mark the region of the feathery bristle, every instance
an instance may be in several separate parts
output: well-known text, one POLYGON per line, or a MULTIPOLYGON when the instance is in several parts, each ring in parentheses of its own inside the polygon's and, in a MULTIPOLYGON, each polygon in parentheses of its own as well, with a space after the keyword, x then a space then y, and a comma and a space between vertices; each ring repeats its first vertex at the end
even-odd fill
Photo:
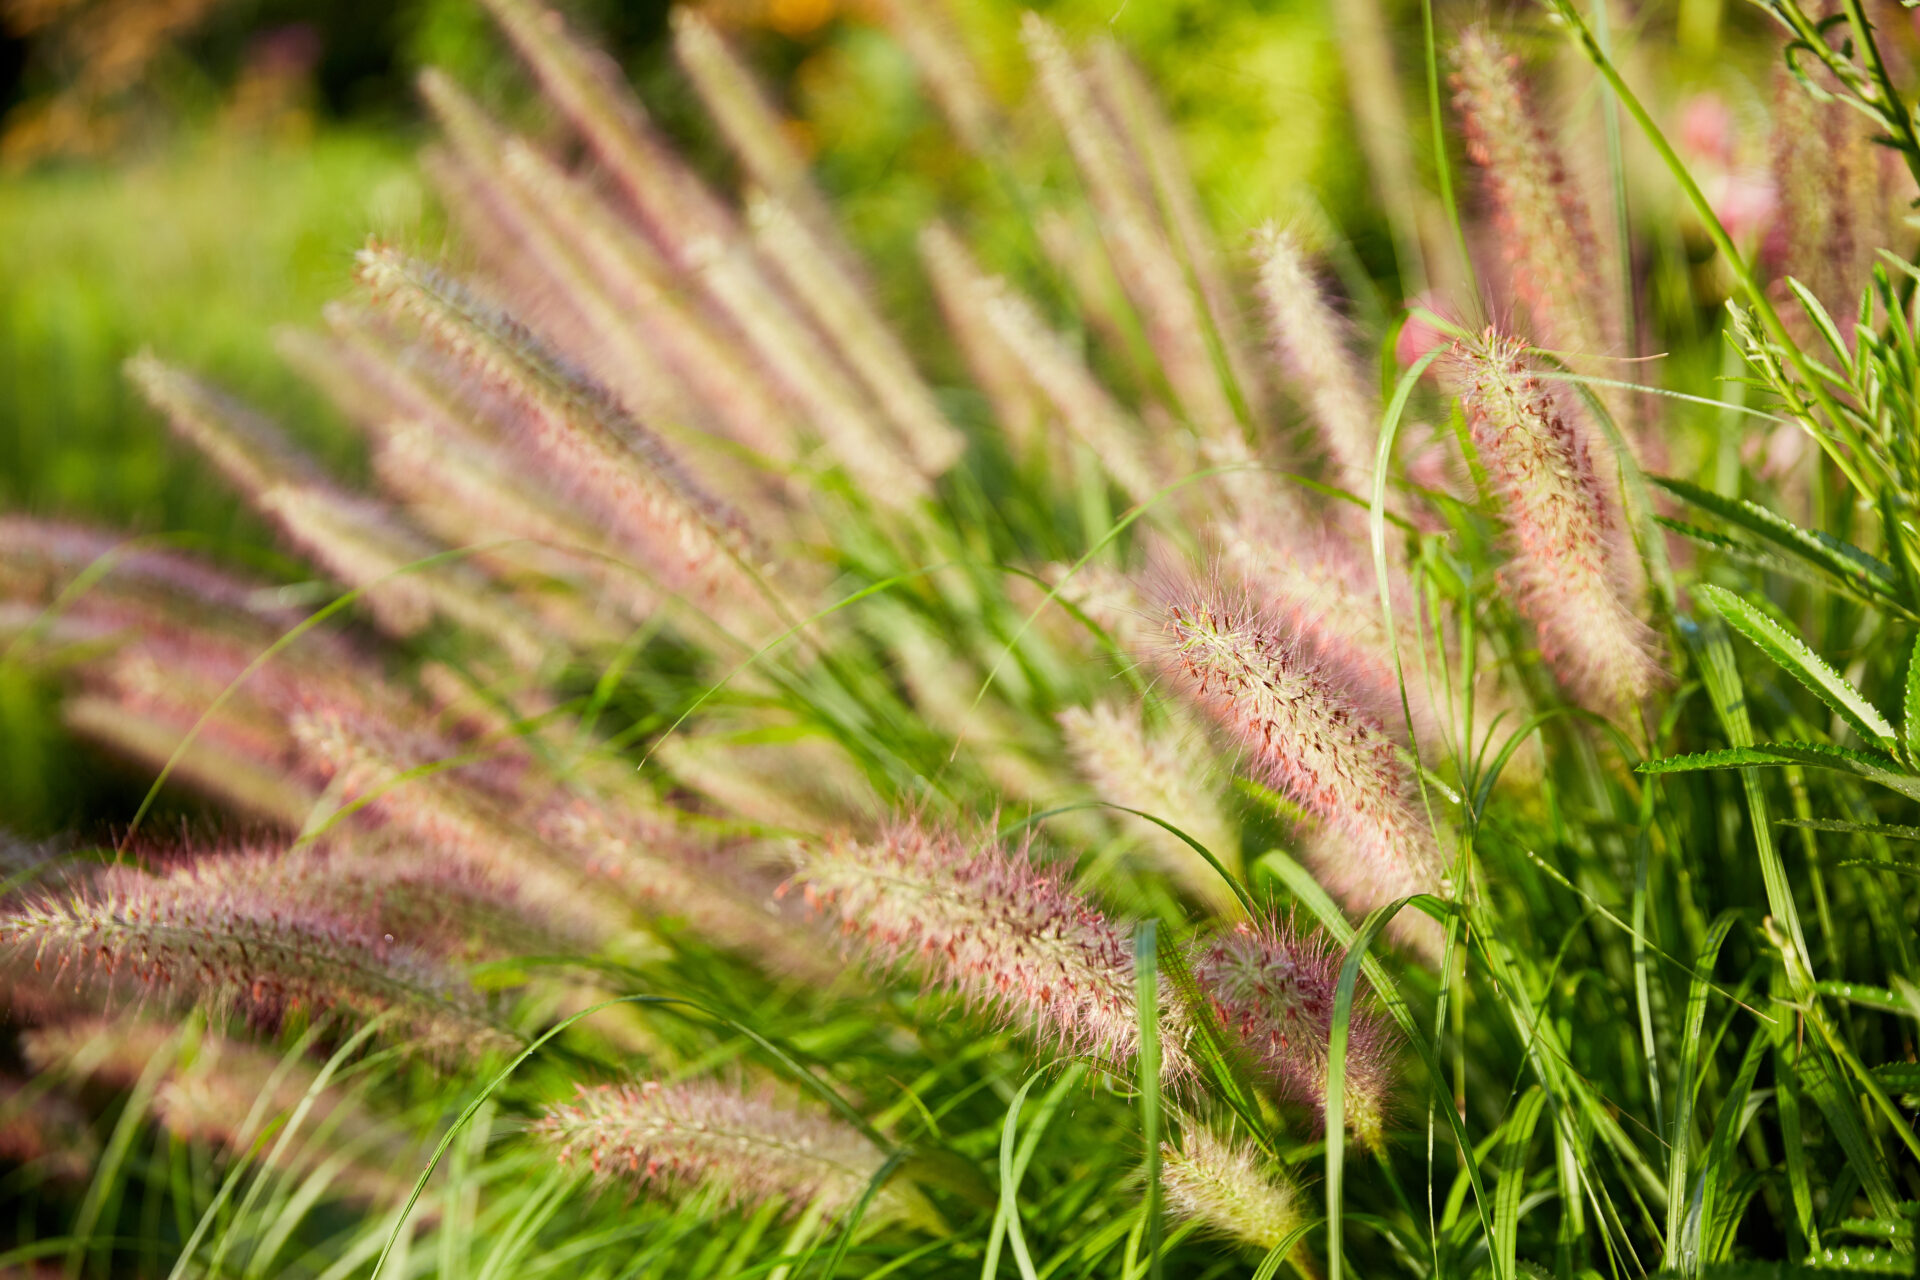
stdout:
POLYGON ((1239 438, 1242 430, 1207 344, 1207 330, 1193 289, 1165 234, 1149 180, 1124 131, 1096 98, 1087 76, 1051 24, 1030 11, 1022 19, 1022 38, 1034 63, 1041 91, 1062 129, 1098 217, 1099 232, 1108 249, 1108 257, 1135 310, 1182 409, 1203 439, 1239 438))
POLYGON ((535 441, 551 462, 595 500, 610 522, 644 558, 645 565, 672 588, 689 592, 703 605, 722 599, 751 602, 761 593, 749 575, 761 557, 739 515, 697 489, 662 444, 600 391, 563 365, 515 323, 433 269, 411 261, 390 250, 374 248, 360 253, 359 277, 377 300, 420 323, 428 336, 520 405, 535 441))
POLYGON ((321 1012, 338 1008, 368 1014, 392 1011, 398 1027, 432 1046, 478 1051, 508 1042, 467 985, 415 951, 299 897, 228 882, 215 867, 192 862, 157 875, 126 864, 106 867, 87 886, 68 893, 33 897, 0 914, 0 946, 32 959, 37 971, 54 963, 57 975, 93 964, 110 978, 129 973, 148 988, 222 1006, 238 1006, 268 1022, 297 1009, 321 1012))
POLYGON ((1332 467, 1334 483, 1362 499, 1371 499, 1378 435, 1378 411, 1350 352, 1343 342, 1344 325, 1320 290, 1295 236, 1271 224, 1255 234, 1255 257, 1260 289, 1274 341, 1291 376, 1302 386, 1332 467))
MULTIPOLYGON (((714 1081, 689 1080, 678 1083, 580 1087, 575 1104, 549 1106, 535 1130, 558 1150, 563 1164, 580 1154, 602 1180, 622 1180, 677 1195, 704 1190, 731 1205, 751 1207, 772 1199, 784 1200, 791 1212, 813 1203, 833 1218, 858 1202, 885 1162, 885 1155, 870 1139, 843 1121, 788 1105, 770 1091, 749 1092, 714 1081)), ((869 1222, 896 1219, 912 1214, 914 1195, 904 1187, 884 1186, 866 1211, 869 1222)))
POLYGON ((1188 583, 1169 592, 1165 611, 1172 637, 1161 662, 1179 677, 1188 695, 1233 737, 1254 776, 1285 794, 1326 825, 1336 850, 1335 884, 1348 890, 1348 906, 1363 911, 1409 893, 1438 892, 1443 878, 1439 855, 1411 799, 1411 777, 1381 721, 1370 713, 1339 665, 1311 653, 1244 597, 1188 583))
MULTIPOLYGON (((1224 1027, 1239 1040, 1260 1077, 1277 1098, 1307 1108, 1317 1126, 1324 1125, 1331 1025, 1342 957, 1321 937, 1304 937, 1290 926, 1266 921, 1219 931, 1200 945, 1190 962, 1193 977, 1224 1027)), ((1360 1143, 1380 1150, 1390 1101, 1393 1034, 1389 1023, 1371 1008, 1364 986, 1356 989, 1346 1045, 1344 1124, 1360 1143)))
POLYGON ((619 903, 591 890, 585 869, 569 865, 557 851, 518 828, 490 797, 436 766, 460 754, 454 746, 398 732, 374 717, 346 707, 317 705, 294 714, 289 723, 304 759, 329 782, 329 795, 340 805, 368 811, 415 843, 467 867, 487 881, 513 886, 530 909, 554 922, 554 930, 602 943, 631 929, 630 915, 619 903))
POLYGON ((976 383, 991 403, 1000 425, 1017 456, 1030 452, 1042 424, 1041 396, 1024 371, 1020 357, 994 327, 985 305, 994 290, 989 278, 960 237, 944 223, 934 221, 922 230, 919 240, 920 256, 948 329, 976 383))
POLYGON ((812 317, 893 424, 920 473, 931 478, 947 471, 962 452, 965 441, 943 416, 932 393, 903 346, 866 297, 859 283, 837 268, 833 251, 784 200, 762 195, 749 201, 749 219, 763 252, 812 317))
POLYGON ((1079 354, 1041 318, 1030 301, 998 278, 981 283, 982 309, 994 331, 1020 361, 1027 376, 1049 400, 1065 426, 1094 455, 1122 493, 1135 503, 1146 502, 1161 487, 1143 454, 1138 426, 1093 374, 1079 354))
POLYGON ((994 103, 956 25, 956 16, 939 0, 882 0, 879 9, 891 33, 898 39, 915 66, 921 82, 962 144, 979 157, 997 154, 996 141, 1003 125, 998 107, 994 103))
POLYGON ((1598 256, 1591 214, 1569 179, 1557 147, 1552 143, 1518 73, 1517 59, 1487 30, 1474 26, 1463 33, 1455 50, 1455 103, 1465 122, 1468 154, 1484 174, 1516 291, 1526 303, 1538 331, 1549 344, 1585 356, 1615 354, 1618 346, 1613 310, 1602 284, 1607 274, 1593 269, 1598 256))
MULTIPOLYGON (((1207 757, 1168 736, 1150 734, 1138 710, 1109 703, 1063 711, 1059 718, 1070 756, 1101 800, 1153 815, 1186 832, 1232 873, 1240 864, 1240 834, 1200 774, 1207 757)), ((1216 913, 1237 914, 1240 904, 1227 881, 1183 840, 1154 823, 1128 814, 1125 823, 1149 849, 1154 862, 1216 913)))
POLYGON ((519 666, 536 666, 549 650, 531 623, 487 588, 467 565, 416 566, 441 551, 382 504, 337 487, 287 444, 270 424, 207 385, 144 354, 127 362, 129 376, 177 432, 209 457, 252 504, 278 524, 289 539, 351 587, 362 589, 370 611, 383 628, 401 637, 418 633, 438 615, 490 638, 519 666))
POLYGON ((1090 56, 1091 79, 1112 118, 1126 122, 1153 191, 1165 209, 1168 236, 1184 266, 1191 272, 1230 377, 1256 424, 1267 421, 1268 388, 1251 353, 1240 320, 1242 308, 1224 272, 1220 249, 1205 213, 1174 128, 1142 70, 1117 40, 1101 40, 1094 43, 1090 56))
POLYGON ((1633 560, 1613 491, 1596 473, 1587 440, 1530 364, 1525 343, 1488 330, 1477 340, 1457 346, 1451 373, 1470 425, 1473 442, 1506 509, 1516 545, 1509 572, 1519 608, 1538 630, 1542 653, 1569 691, 1592 706, 1610 713, 1631 713, 1662 680, 1652 631, 1630 608, 1622 567, 1633 560))
POLYGON ((1207 1228, 1260 1250, 1270 1250, 1282 1243, 1303 1220, 1297 1187, 1278 1174, 1251 1143, 1223 1138, 1195 1123, 1187 1126, 1178 1145, 1163 1144, 1161 1174, 1169 1212, 1178 1218, 1195 1220, 1207 1228))
MULTIPOLYGON (((989 839, 970 840, 955 831, 909 820, 897 822, 874 839, 840 838, 808 849, 794 878, 811 902, 860 939, 876 961, 917 969, 1035 1034, 1066 1054, 1092 1054, 1120 1067, 1132 1061, 1139 1041, 1130 935, 1095 909, 1059 872, 989 839)), ((1177 1015, 1170 1011, 1162 1036, 1163 1065, 1169 1077, 1183 1075, 1188 1067, 1177 1015)))

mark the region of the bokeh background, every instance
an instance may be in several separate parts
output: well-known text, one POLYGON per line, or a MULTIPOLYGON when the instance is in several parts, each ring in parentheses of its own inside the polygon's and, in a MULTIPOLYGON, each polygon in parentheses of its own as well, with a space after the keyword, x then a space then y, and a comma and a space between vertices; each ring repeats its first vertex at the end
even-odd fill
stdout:
MULTIPOLYGON (((345 476, 362 468, 356 440, 275 356, 275 330, 313 321, 325 300, 346 291, 353 253, 372 234, 436 254, 454 247, 414 155, 426 137, 412 82, 422 65, 443 66, 521 127, 548 128, 518 67, 483 14, 467 0, 0 0, 0 506, 166 536, 272 570, 273 542, 230 492, 138 403, 118 370, 125 357, 148 346, 279 412, 292 433, 345 476)), ((1352 103, 1401 108, 1418 152, 1425 107, 1420 5, 1383 0, 1385 46, 1400 83, 1384 87, 1353 56, 1327 0, 1075 0, 1042 8, 1072 36, 1110 29, 1138 56, 1162 90, 1226 245, 1270 217, 1308 228, 1364 324, 1390 317, 1401 302, 1388 210, 1371 188, 1352 103)), ((957 154, 905 61, 858 0, 714 0, 702 6, 745 47, 783 103, 858 247, 881 262, 888 311, 908 326, 932 315, 911 262, 914 232, 983 178, 957 154)), ((1616 37, 1631 61, 1656 55, 1661 105, 1729 170, 1766 161, 1764 138, 1740 138, 1742 111, 1759 112, 1772 53, 1753 9, 1722 10, 1723 0, 1682 0, 1642 11, 1616 37)), ((0 660, 0 824, 20 835, 96 835, 136 804, 146 779, 69 741, 32 675, 0 660)), ((668 52, 668 5, 651 0, 569 0, 569 16, 619 58, 656 117, 711 169, 725 164, 668 52)), ((956 7, 966 38, 1006 98, 1017 98, 1026 75, 1011 0, 971 0, 956 7)), ((1716 301, 1705 241, 1679 222, 1658 242, 1676 311, 1716 301)), ((1533 54, 1560 60, 1531 10, 1515 10, 1514 35, 1533 54)), ((1593 117, 1592 76, 1581 72, 1557 110, 1576 122, 1593 117)))

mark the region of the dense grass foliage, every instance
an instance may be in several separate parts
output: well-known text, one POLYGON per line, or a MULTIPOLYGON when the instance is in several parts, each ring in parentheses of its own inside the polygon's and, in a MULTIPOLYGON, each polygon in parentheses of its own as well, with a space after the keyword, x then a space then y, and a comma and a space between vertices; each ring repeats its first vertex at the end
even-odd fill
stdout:
POLYGON ((1301 229, 1275 226, 1223 248, 1147 78, 1115 42, 1075 45, 1037 15, 1020 27, 1030 93, 1006 101, 934 0, 890 0, 885 22, 978 178, 920 237, 912 286, 873 275, 736 46, 696 10, 675 15, 674 52, 742 179, 737 199, 682 160, 609 61, 533 0, 486 0, 563 130, 520 136, 439 71, 420 81, 441 136, 422 159, 460 233, 455 255, 371 240, 322 328, 279 337, 285 360, 364 433, 372 481, 361 486, 166 350, 129 361, 129 384, 280 537, 280 579, 163 538, 0 516, 0 686, 56 706, 71 731, 149 770, 154 786, 110 848, 8 846, 1 922, 11 1043, 0 1144, 18 1227, 0 1263, 82 1275, 881 1276, 1727 1274, 1757 1264, 1911 1274, 1920 1179, 1911 803, 1920 797, 1920 392, 1908 206, 1920 168, 1898 12, 1767 5, 1784 34, 1759 165, 1722 98, 1650 107, 1603 10, 1548 9, 1597 108, 1590 132, 1556 125, 1524 30, 1433 29, 1407 84, 1440 145, 1423 180, 1401 135, 1382 16, 1368 3, 1342 15, 1365 157, 1409 303, 1388 332, 1357 332, 1301 229), (154 802, 181 791, 229 815, 197 831, 159 830, 154 802), (889 316, 882 301, 925 295, 931 315, 889 316))

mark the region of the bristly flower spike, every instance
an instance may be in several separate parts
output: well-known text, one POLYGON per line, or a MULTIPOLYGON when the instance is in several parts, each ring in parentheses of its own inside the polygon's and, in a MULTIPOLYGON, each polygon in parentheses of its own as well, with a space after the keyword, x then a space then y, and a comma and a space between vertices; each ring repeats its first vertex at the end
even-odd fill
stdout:
POLYGON ((1371 498, 1378 434, 1378 411, 1342 338, 1344 323, 1325 298, 1295 235, 1271 224, 1255 234, 1255 256, 1259 284, 1273 338, 1286 369, 1303 389, 1330 462, 1335 483, 1362 500, 1371 498))
MULTIPOLYGON (((1250 772, 1300 805, 1325 827, 1323 880, 1355 910, 1368 910, 1408 894, 1440 892, 1444 870, 1436 847, 1413 801, 1411 772, 1397 757, 1394 741, 1332 655, 1313 655, 1243 595, 1186 581, 1167 592, 1165 614, 1172 638, 1161 659, 1190 697, 1228 733, 1244 753, 1250 772)), ((1401 937, 1419 937, 1414 928, 1400 930, 1401 937)))
POLYGON ((1069 431, 1095 455, 1121 492, 1136 504, 1148 501, 1161 486, 1139 443, 1140 431, 1132 418, 1097 379, 1082 357, 1040 315, 1031 302, 1003 279, 996 277, 980 282, 983 314, 1006 347, 1018 357, 1027 376, 1050 402, 1069 431))
POLYGON ((1485 176, 1516 290, 1525 301, 1541 335, 1548 343, 1581 355, 1614 354, 1618 342, 1607 294, 1597 286, 1609 276, 1592 270, 1598 254, 1591 216, 1568 176, 1558 150, 1548 136, 1518 74, 1516 58, 1488 31, 1475 26, 1463 33, 1455 53, 1455 101, 1466 125, 1468 154, 1485 176))
POLYGON ((1612 489, 1597 473, 1586 436, 1539 378, 1522 341, 1489 331, 1456 347, 1450 373, 1468 419, 1473 443, 1506 509, 1516 544, 1508 572, 1519 609, 1538 629, 1542 653, 1566 687, 1588 705, 1615 715, 1632 711, 1661 681, 1654 634, 1629 605, 1629 567, 1636 563, 1612 489))
POLYGON ((366 590, 364 598, 377 623, 394 635, 416 634, 437 615, 493 640, 518 666, 534 667, 550 652, 535 623, 487 587, 468 565, 450 564, 423 570, 415 567, 441 550, 381 503, 341 489, 286 443, 271 424, 201 381, 146 354, 128 361, 127 375, 180 436, 202 451, 259 510, 274 520, 291 540, 350 586, 366 590))
MULTIPOLYGON (((1268 921, 1221 930, 1199 946, 1191 962, 1192 975, 1225 1029, 1241 1043, 1258 1075, 1278 1099, 1305 1107, 1324 1126, 1331 1031, 1342 956, 1321 937, 1306 937, 1289 926, 1268 921)), ((1371 1005, 1364 987, 1356 989, 1345 1052, 1344 1124, 1356 1140, 1371 1149, 1380 1150, 1390 1103, 1394 1036, 1391 1026, 1371 1005)))
MULTIPOLYGON (((920 970, 977 1005, 991 1009, 1069 1054, 1089 1054, 1120 1067, 1132 1061, 1139 1042, 1131 936, 1093 907, 1061 874, 991 839, 974 839, 918 821, 904 819, 872 839, 839 838, 808 851, 795 878, 810 902, 835 919, 849 935, 858 935, 878 961, 920 970)), ((1178 1016, 1169 1016, 1162 1035, 1163 1064, 1170 1079, 1189 1070, 1178 1016)))
POLYGON ((344 1007, 366 1015, 392 1010, 402 1026, 430 1045, 493 1048, 509 1041, 487 1016, 485 1006, 466 985, 417 952, 296 895, 266 892, 257 884, 231 883, 215 861, 185 865, 156 876, 126 863, 107 867, 81 890, 31 899, 0 915, 0 947, 62 972, 92 963, 111 976, 126 972, 153 989, 220 1007, 239 1006, 268 1021, 297 1008, 322 1011, 344 1007))
POLYGON ((1041 394, 1026 373, 1020 355, 996 329, 987 312, 987 301, 996 291, 989 276, 957 234, 943 222, 933 222, 919 236, 920 257, 949 330, 975 381, 991 402, 1002 429, 1018 457, 1030 452, 1044 418, 1041 394))
MULTIPOLYGON (((1180 829, 1207 849, 1231 873, 1239 868, 1240 834, 1199 772, 1208 757, 1177 741, 1172 734, 1150 734, 1139 710, 1109 703, 1089 708, 1070 708, 1059 717, 1068 750, 1080 772, 1102 800, 1151 815, 1180 829)), ((1239 901, 1228 882, 1185 841, 1154 822, 1130 815, 1118 815, 1139 837, 1155 862, 1215 913, 1231 916, 1239 913, 1239 901)))
POLYGON ((1021 37, 1034 63, 1041 91, 1066 136, 1070 151, 1086 185, 1112 265, 1130 300, 1183 410, 1204 441, 1241 440, 1243 429, 1228 397, 1208 344, 1200 302, 1166 235, 1148 175, 1125 130, 1096 99, 1093 85, 1054 27, 1030 11, 1022 17, 1021 37))
MULTIPOLYGON (((581 1086, 575 1104, 550 1106, 535 1128, 557 1150, 562 1164, 583 1155, 599 1179, 624 1180, 674 1195, 706 1190, 731 1205, 751 1207, 775 1198, 786 1201, 790 1211, 814 1203, 832 1218, 858 1202, 887 1159, 873 1141, 845 1121, 786 1105, 767 1090, 748 1092, 714 1081, 692 1080, 671 1084, 581 1086)), ((883 1187, 866 1209, 868 1222, 911 1218, 926 1212, 916 1191, 896 1182, 883 1187)))
POLYGON ((1249 1142, 1224 1138, 1197 1124, 1188 1124, 1178 1145, 1163 1144, 1161 1175, 1169 1212, 1254 1248, 1269 1251, 1283 1242, 1302 1222, 1299 1191, 1249 1142))

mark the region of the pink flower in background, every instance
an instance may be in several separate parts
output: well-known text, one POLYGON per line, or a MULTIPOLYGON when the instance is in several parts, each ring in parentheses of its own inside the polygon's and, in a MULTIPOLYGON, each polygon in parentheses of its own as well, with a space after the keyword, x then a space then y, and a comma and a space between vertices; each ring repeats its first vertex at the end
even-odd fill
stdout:
POLYGON ((1429 352, 1446 346, 1450 341, 1447 335, 1420 313, 1426 312, 1451 318, 1436 295, 1430 292, 1422 292, 1407 304, 1407 318, 1400 330, 1395 345, 1395 359, 1401 368, 1410 368, 1429 352))
POLYGON ((1723 164, 1732 164, 1737 130, 1733 113, 1719 94, 1708 91, 1696 94, 1685 100, 1680 110, 1680 141, 1683 148, 1699 159, 1716 160, 1723 164))
POLYGON ((1678 142, 1716 218, 1735 241, 1749 244, 1762 236, 1773 220, 1777 204, 1776 185, 1765 167, 1741 163, 1738 121, 1721 95, 1710 91, 1692 95, 1681 104, 1678 142))

